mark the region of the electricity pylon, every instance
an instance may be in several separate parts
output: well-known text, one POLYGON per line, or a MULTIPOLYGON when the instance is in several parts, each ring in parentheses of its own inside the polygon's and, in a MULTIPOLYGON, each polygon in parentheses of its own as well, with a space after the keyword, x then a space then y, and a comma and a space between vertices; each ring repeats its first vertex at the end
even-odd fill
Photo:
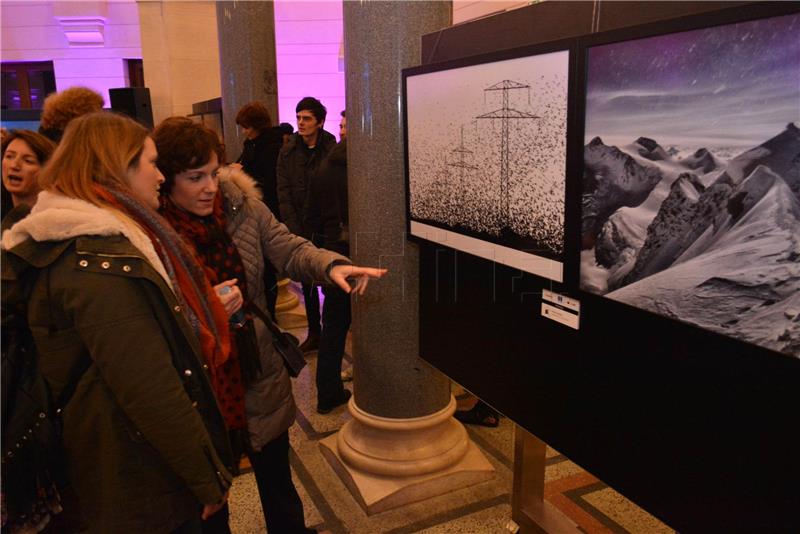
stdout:
POLYGON ((454 195, 460 197, 461 201, 456 203, 456 205, 463 205, 465 198, 466 187, 465 182, 465 172, 469 170, 476 170, 477 167, 466 162, 464 158, 470 158, 473 152, 464 146, 464 126, 462 125, 460 129, 461 138, 459 146, 451 151, 451 154, 457 155, 458 160, 447 164, 448 166, 460 169, 457 182, 458 186, 457 190, 454 195))
POLYGON ((486 92, 491 91, 502 91, 503 108, 475 117, 479 119, 501 119, 501 168, 500 172, 502 204, 501 211, 507 225, 510 223, 509 198, 509 177, 510 173, 509 162, 510 145, 509 140, 509 120, 538 119, 539 117, 526 112, 516 110, 509 107, 509 90, 530 89, 529 85, 509 80, 504 80, 483 90, 486 92))

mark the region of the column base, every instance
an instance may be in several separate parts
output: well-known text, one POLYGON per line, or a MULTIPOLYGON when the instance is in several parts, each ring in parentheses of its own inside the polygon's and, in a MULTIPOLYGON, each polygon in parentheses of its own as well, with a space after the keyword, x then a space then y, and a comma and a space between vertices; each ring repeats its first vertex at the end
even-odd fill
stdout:
POLYGON ((290 289, 291 280, 287 278, 278 281, 278 294, 276 304, 276 320, 282 328, 287 329, 303 328, 307 326, 307 321, 304 310, 297 295, 290 289))
POLYGON ((444 410, 425 417, 405 419, 390 419, 371 415, 360 410, 351 398, 349 408, 354 417, 338 433, 321 440, 320 447, 323 455, 365 512, 371 515, 447 493, 451 491, 483 482, 492 478, 495 470, 475 444, 469 440, 462 425, 452 418, 456 401, 451 397, 451 402, 444 410), (441 448, 431 444, 445 444, 441 448))

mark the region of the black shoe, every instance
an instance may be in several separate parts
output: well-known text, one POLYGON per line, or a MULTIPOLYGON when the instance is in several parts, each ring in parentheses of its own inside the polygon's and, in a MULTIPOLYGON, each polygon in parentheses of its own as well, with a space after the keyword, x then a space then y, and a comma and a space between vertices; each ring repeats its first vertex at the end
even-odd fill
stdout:
POLYGON ((500 417, 497 412, 481 401, 479 401, 472 409, 463 411, 455 411, 454 416, 455 419, 465 424, 478 425, 493 428, 498 426, 500 417))
POLYGON ((319 334, 313 334, 309 333, 306 339, 303 343, 299 345, 299 349, 304 353, 313 351, 318 350, 319 346, 319 334))
POLYGON ((339 406, 347 403, 351 397, 352 394, 350 390, 344 389, 342 395, 339 400, 329 405, 327 404, 318 404, 317 413, 324 415, 330 413, 334 409, 339 406))

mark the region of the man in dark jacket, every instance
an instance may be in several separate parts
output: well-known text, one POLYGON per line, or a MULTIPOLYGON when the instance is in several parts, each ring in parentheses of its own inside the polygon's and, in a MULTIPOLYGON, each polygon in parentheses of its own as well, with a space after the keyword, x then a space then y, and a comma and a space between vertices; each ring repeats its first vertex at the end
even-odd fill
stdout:
MULTIPOLYGON (((347 255, 349 251, 346 130, 345 126, 340 126, 341 142, 334 147, 310 182, 305 224, 324 248, 347 255)), ((329 413, 332 409, 348 400, 351 395, 342 386, 341 368, 347 334, 351 320, 351 297, 339 288, 332 286, 323 286, 322 290, 325 297, 316 373, 318 404, 317 411, 322 414, 329 413)), ((342 125, 346 121, 342 112, 342 125)))
MULTIPOLYGON (((281 218, 292 233, 308 238, 312 238, 312 230, 304 226, 309 181, 336 143, 334 136, 323 129, 327 111, 320 101, 312 97, 305 97, 296 105, 296 115, 298 126, 298 132, 292 135, 280 152, 277 168, 277 189, 281 218)), ((314 350, 319 346, 320 326, 319 298, 315 284, 302 284, 308 323, 308 336, 301 346, 301 350, 308 351, 314 350)))

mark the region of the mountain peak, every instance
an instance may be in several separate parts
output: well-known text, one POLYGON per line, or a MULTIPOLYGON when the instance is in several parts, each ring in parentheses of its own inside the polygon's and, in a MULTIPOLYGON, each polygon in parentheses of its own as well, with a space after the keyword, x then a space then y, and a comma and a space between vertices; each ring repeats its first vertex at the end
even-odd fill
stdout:
POLYGON ((636 150, 642 157, 654 161, 661 161, 670 159, 670 155, 653 139, 645 137, 639 137, 635 143, 642 147, 636 150))
POLYGON ((693 154, 682 161, 683 165, 692 170, 699 169, 704 173, 710 172, 717 168, 717 162, 711 153, 705 148, 700 148, 693 153, 693 154))
POLYGON ((634 142, 645 148, 649 151, 652 151, 659 147, 659 144, 654 140, 650 138, 644 137, 640 137, 634 142))
POLYGON ((588 146, 592 147, 603 146, 604 144, 602 140, 599 136, 595 136, 590 142, 588 146))

